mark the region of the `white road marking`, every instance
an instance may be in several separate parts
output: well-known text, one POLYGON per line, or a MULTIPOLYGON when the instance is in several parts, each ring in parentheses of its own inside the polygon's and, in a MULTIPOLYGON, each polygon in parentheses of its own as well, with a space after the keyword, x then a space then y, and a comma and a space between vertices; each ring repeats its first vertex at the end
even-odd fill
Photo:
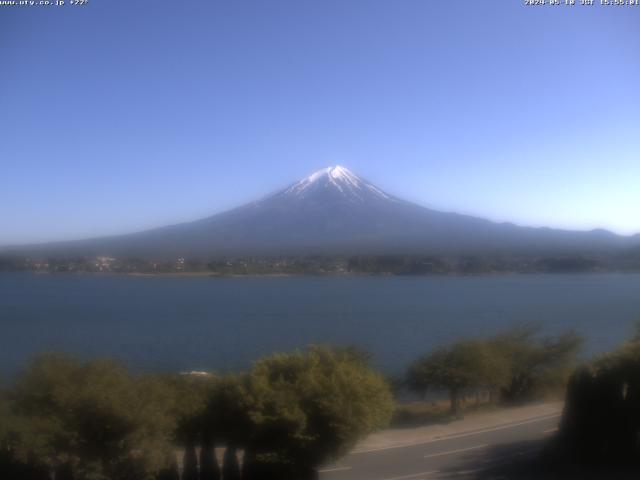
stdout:
POLYGON ((551 414, 515 423, 508 424, 470 432, 445 436, 431 439, 382 447, 373 448, 365 450, 357 450, 350 453, 349 455, 361 454, 388 450, 402 448, 427 444, 436 442, 443 441, 471 436, 506 429, 512 428, 523 425, 549 420, 553 418, 560 417, 561 413, 551 414))
POLYGON ((488 444, 481 444, 483 445, 479 445, 471 447, 453 450, 445 452, 437 453, 423 456, 425 457, 423 458, 430 458, 448 455, 467 451, 479 449, 488 447, 490 445, 488 444))
POLYGON ((547 434, 555 432, 559 429, 557 428, 553 428, 545 430, 541 433, 546 434, 547 434))
POLYGON ((384 480, 404 480, 413 479, 418 480, 418 477, 424 476, 428 476, 437 473, 439 473, 439 470, 430 470, 432 471, 428 471, 412 474, 406 475, 387 478, 383 479, 384 480))
POLYGON ((321 473, 324 473, 342 471, 347 471, 352 469, 352 467, 348 466, 344 466, 342 467, 335 467, 318 470, 320 474, 321 473))

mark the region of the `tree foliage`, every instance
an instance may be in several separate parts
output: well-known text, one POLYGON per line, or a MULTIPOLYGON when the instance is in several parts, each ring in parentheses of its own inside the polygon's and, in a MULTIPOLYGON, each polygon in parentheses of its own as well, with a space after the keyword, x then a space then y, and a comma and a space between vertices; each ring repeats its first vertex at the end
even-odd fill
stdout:
POLYGON ((561 423, 560 439, 573 457, 583 463, 605 463, 621 465, 629 464, 640 465, 640 445, 638 441, 640 437, 640 338, 636 335, 632 340, 614 352, 603 356, 577 369, 571 377, 567 391, 564 414, 561 423))
POLYGON ((522 327, 489 339, 464 340, 437 349, 414 362, 409 368, 406 377, 407 385, 416 392, 423 394, 430 390, 449 392, 452 415, 458 415, 460 410, 460 399, 462 395, 484 391, 491 395, 499 392, 503 401, 514 403, 532 400, 554 387, 564 388, 569 374, 575 363, 582 341, 579 336, 571 332, 556 337, 546 338, 538 338, 536 328, 522 327))
POLYGON ((248 412, 251 425, 251 433, 247 447, 254 462, 272 474, 266 478, 303 478, 313 475, 313 467, 345 453, 364 435, 387 424, 393 411, 393 402, 390 390, 384 379, 367 366, 363 357, 347 350, 312 347, 308 351, 273 355, 257 362, 249 374, 248 385, 250 400, 248 412))
POLYGON ((389 422, 393 407, 390 390, 383 378, 368 366, 368 357, 357 350, 314 347, 308 351, 273 355, 258 361, 249 373, 219 378, 207 375, 159 375, 133 376, 117 363, 107 360, 80 361, 64 355, 44 355, 35 359, 8 389, 0 394, 0 472, 3 478, 46 479, 55 474, 56 480, 144 480, 154 478, 173 479, 177 477, 175 450, 184 449, 183 478, 215 480, 222 473, 224 480, 242 477, 237 451, 245 450, 244 478, 313 479, 315 466, 348 451, 360 437, 389 422), (217 465, 213 449, 216 442, 227 447, 223 466, 217 465), (201 447, 199 460, 195 452, 201 447))
POLYGON ((11 427, 4 437, 11 439, 10 449, 14 458, 58 472, 58 478, 69 476, 79 479, 107 479, 150 478, 162 465, 172 447, 170 436, 174 426, 167 414, 170 405, 168 397, 158 390, 143 388, 119 365, 109 360, 97 360, 84 363, 63 355, 44 355, 35 359, 17 381, 9 396, 11 427))
POLYGON ((511 373, 508 383, 504 385, 501 392, 503 400, 510 403, 520 403, 533 400, 544 395, 550 391, 564 391, 567 380, 577 362, 577 358, 583 343, 583 337, 572 331, 553 337, 538 337, 539 328, 524 325, 493 339, 494 351, 505 358, 511 366, 511 373))
POLYGON ((204 373, 193 374, 165 375, 149 378, 160 383, 162 388, 166 390, 171 399, 170 417, 176 420, 176 442, 182 445, 195 442, 200 440, 201 429, 210 399, 216 390, 218 378, 213 375, 204 373))
POLYGON ((510 373, 510 366, 503 356, 495 354, 491 342, 480 340, 459 341, 449 346, 442 347, 419 359, 410 366, 407 376, 408 385, 414 390, 423 394, 430 389, 449 391, 451 410, 452 415, 458 415, 460 410, 460 397, 465 393, 482 389, 492 391, 505 385, 508 381, 510 373))

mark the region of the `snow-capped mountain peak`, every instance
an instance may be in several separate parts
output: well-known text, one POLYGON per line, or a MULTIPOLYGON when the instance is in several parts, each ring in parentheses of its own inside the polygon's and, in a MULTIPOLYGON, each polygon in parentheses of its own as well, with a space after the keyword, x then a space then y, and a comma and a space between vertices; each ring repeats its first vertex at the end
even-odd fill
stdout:
POLYGON ((122 236, 32 246, 5 251, 25 256, 50 257, 106 256, 127 258, 170 259, 185 257, 200 259, 240 256, 357 255, 395 254, 408 255, 494 255, 502 250, 508 255, 519 254, 538 257, 542 255, 564 255, 568 252, 592 255, 598 252, 608 255, 640 246, 640 237, 622 237, 601 232, 579 232, 523 227, 507 224, 500 224, 474 217, 431 210, 389 195, 344 167, 332 166, 318 171, 284 189, 257 201, 199 220, 122 236))
POLYGON ((352 201, 364 202, 369 199, 374 198, 381 200, 392 200, 390 196, 372 184, 366 181, 341 165, 336 165, 319 170, 289 187, 283 193, 288 196, 306 197, 315 193, 333 193, 340 194, 348 199, 352 201))

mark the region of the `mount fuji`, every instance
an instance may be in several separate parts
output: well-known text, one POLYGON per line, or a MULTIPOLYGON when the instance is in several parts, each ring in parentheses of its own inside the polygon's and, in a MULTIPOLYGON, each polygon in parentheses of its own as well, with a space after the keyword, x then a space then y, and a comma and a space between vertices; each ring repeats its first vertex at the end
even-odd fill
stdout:
POLYGON ((391 253, 414 254, 483 254, 598 253, 609 252, 640 244, 639 237, 623 237, 604 230, 574 231, 524 227, 508 223, 497 223, 479 218, 429 209, 393 196, 340 165, 320 170, 276 193, 254 202, 201 220, 164 227, 133 234, 69 242, 52 243, 12 249, 23 253, 58 256, 81 255, 135 256, 140 258, 211 257, 251 255, 287 255, 386 254, 391 253))

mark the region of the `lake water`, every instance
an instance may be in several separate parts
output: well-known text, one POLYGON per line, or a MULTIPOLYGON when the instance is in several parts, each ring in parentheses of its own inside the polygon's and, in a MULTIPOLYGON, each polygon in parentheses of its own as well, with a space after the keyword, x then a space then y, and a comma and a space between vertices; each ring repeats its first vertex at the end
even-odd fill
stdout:
POLYGON ((238 278, 47 275, 0 273, 0 374, 13 374, 32 354, 50 349, 68 351, 84 356, 114 356, 138 371, 216 370, 223 371, 245 368, 260 355, 307 346, 312 343, 355 344, 372 352, 375 365, 388 373, 400 373, 412 360, 436 346, 463 337, 493 334, 520 322, 539 322, 550 335, 573 327, 587 337, 587 354, 608 350, 632 335, 634 321, 640 317, 640 274, 555 275, 515 275, 467 277, 288 277, 238 278))

